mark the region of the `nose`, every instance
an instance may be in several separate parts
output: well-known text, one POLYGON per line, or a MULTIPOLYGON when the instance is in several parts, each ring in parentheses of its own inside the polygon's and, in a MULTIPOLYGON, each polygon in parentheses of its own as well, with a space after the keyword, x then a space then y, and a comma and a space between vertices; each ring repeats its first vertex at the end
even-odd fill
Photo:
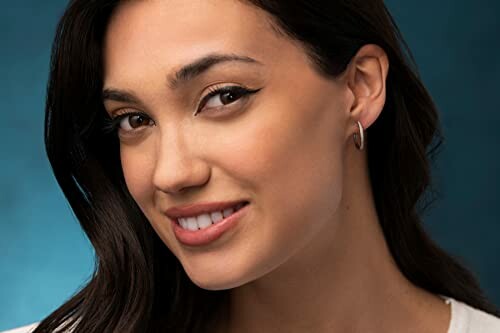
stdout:
POLYGON ((185 190, 191 187, 201 186, 207 182, 210 176, 210 171, 209 166, 186 145, 181 135, 171 136, 160 138, 156 146, 156 160, 153 178, 153 184, 157 190, 171 194, 175 194, 185 190))

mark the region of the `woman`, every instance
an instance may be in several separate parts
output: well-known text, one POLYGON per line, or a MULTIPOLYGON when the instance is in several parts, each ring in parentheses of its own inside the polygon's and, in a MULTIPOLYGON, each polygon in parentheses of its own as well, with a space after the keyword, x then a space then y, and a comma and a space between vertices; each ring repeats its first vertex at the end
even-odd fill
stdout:
POLYGON ((419 217, 429 202, 430 162, 441 142, 437 110, 416 71, 408 48, 382 1, 232 1, 102 1, 72 0, 59 25, 54 45, 46 111, 46 147, 55 175, 96 252, 99 264, 89 284, 40 323, 33 332, 69 331, 78 332, 445 332, 500 332, 499 311, 485 298, 472 272, 437 246, 425 233, 419 217))

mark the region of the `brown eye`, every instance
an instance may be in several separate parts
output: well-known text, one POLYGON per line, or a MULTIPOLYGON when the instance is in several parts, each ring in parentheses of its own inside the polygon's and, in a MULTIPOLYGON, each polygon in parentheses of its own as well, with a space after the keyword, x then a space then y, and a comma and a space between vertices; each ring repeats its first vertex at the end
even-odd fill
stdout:
POLYGON ((225 105, 231 103, 236 100, 239 99, 238 95, 233 92, 227 92, 220 95, 221 96, 220 101, 225 105))
POLYGON ((239 100, 259 91, 261 89, 249 90, 243 87, 235 86, 231 86, 227 87, 223 87, 215 90, 206 95, 203 99, 195 115, 196 115, 206 108, 210 110, 211 109, 217 109, 224 108, 226 105, 234 103, 239 100))
POLYGON ((150 125, 151 121, 151 119, 145 115, 143 114, 139 114, 133 113, 135 114, 126 114, 120 115, 118 120, 119 124, 119 129, 126 132, 133 131, 141 127, 142 126, 146 126, 150 125))
POLYGON ((227 90, 217 91, 217 93, 210 96, 207 100, 206 106, 210 108, 215 108, 223 106, 232 103, 237 100, 244 96, 247 91, 240 88, 235 90, 233 87, 233 90, 227 90))
MULTIPOLYGON (((129 124, 131 128, 137 128, 145 124, 146 122, 146 118, 141 115, 133 115, 128 118, 128 124, 129 124)), ((126 117, 125 119, 127 119, 126 117)))

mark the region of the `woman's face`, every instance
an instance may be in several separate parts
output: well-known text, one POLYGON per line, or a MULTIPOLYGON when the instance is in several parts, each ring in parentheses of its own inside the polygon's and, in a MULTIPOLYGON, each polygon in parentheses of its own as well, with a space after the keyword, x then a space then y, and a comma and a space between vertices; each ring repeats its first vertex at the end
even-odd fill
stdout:
POLYGON ((309 243, 316 240, 327 225, 339 223, 333 219, 342 195, 345 147, 353 144, 348 135, 348 91, 339 83, 320 77, 310 66, 304 50, 290 40, 279 36, 271 28, 263 11, 242 2, 229 0, 207 1, 153 1, 129 1, 119 7, 109 25, 105 40, 105 89, 126 92, 129 98, 117 98, 118 94, 110 92, 104 102, 108 113, 113 116, 127 112, 140 112, 143 117, 131 116, 123 118, 119 127, 121 161, 126 182, 131 194, 165 244, 179 260, 192 281, 203 288, 214 290, 232 288, 258 278, 284 264, 309 243), (202 246, 187 246, 178 241, 165 211, 170 207, 192 203, 244 200, 251 202, 238 224, 212 243, 202 246), (174 88, 168 83, 173 73, 184 65, 214 52, 252 58, 256 61, 227 61, 216 64, 179 83, 174 88), (242 97, 220 93, 199 104, 208 93, 216 88, 233 86, 259 91, 242 97), (193 115, 200 106, 200 113, 193 115))

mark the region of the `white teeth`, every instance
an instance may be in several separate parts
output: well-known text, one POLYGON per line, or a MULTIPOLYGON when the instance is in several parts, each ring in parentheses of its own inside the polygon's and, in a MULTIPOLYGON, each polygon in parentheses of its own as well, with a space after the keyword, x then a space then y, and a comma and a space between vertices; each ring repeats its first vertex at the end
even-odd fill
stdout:
POLYGON ((234 212, 234 209, 232 208, 226 208, 228 209, 224 209, 223 214, 224 218, 230 215, 234 212))
POLYGON ((198 226, 196 217, 188 217, 187 220, 187 228, 190 230, 198 230, 198 226))
POLYGON ((179 218, 178 221, 181 226, 185 229, 187 229, 187 222, 186 218, 179 218))
POLYGON ((202 229, 211 225, 212 223, 211 216, 208 214, 203 214, 196 217, 197 223, 199 228, 202 229))
POLYGON ((223 214, 219 211, 217 211, 210 214, 211 216, 211 220, 214 222, 212 223, 216 223, 223 219, 223 214))
POLYGON ((199 215, 195 217, 181 218, 178 219, 179 224, 185 229, 192 230, 204 229, 218 222, 232 214, 243 206, 244 206, 244 203, 240 203, 233 208, 224 209, 223 211, 216 211, 209 214, 208 213, 199 215))

